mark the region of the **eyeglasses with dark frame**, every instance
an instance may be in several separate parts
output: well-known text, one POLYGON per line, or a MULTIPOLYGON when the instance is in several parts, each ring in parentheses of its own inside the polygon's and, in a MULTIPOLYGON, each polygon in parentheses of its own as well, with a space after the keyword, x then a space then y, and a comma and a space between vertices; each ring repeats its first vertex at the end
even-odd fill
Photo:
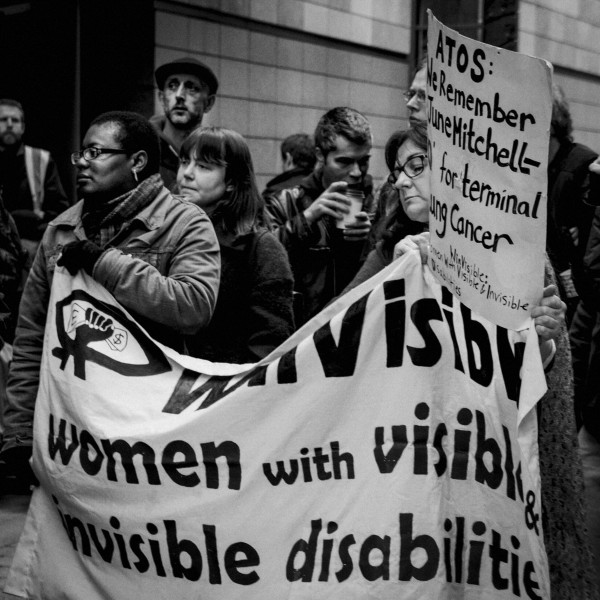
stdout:
POLYGON ((427 154, 419 154, 410 157, 403 165, 396 164, 394 169, 390 174, 388 178, 388 182, 394 185, 403 171, 410 179, 412 179, 423 173, 424 170, 427 163, 427 154))
POLYGON ((82 150, 75 152, 71 153, 71 161, 73 165, 76 165, 79 160, 83 158, 87 161, 91 161, 97 158, 102 154, 127 154, 127 151, 122 149, 103 148, 93 147, 89 147, 82 150))
POLYGON ((421 103, 425 102, 427 98, 425 91, 421 90, 422 89, 416 90, 409 89, 403 93, 404 100, 408 103, 416 96, 418 101, 421 103))

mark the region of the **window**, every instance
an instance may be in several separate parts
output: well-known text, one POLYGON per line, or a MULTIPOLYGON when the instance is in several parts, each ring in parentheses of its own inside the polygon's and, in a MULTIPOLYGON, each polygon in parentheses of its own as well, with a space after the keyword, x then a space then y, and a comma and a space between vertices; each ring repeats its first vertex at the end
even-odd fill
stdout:
POLYGON ((415 67, 426 53, 427 37, 427 9, 431 9, 435 17, 447 26, 470 38, 510 50, 517 50, 517 0, 415 0, 414 5, 415 24, 413 42, 413 58, 415 67))

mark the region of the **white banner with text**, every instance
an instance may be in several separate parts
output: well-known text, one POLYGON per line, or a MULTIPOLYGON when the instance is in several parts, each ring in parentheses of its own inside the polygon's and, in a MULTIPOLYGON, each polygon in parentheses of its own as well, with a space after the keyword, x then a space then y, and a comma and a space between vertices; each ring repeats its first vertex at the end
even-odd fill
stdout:
POLYGON ((54 277, 34 426, 34 469, 39 479, 5 591, 22 597, 85 600, 145 598, 269 599, 524 598, 549 598, 548 570, 542 533, 535 405, 546 389, 535 330, 516 334, 477 316, 438 283, 418 254, 411 252, 327 308, 264 360, 254 365, 215 364, 178 354, 153 342, 108 292, 85 275, 71 277, 58 268, 54 277))

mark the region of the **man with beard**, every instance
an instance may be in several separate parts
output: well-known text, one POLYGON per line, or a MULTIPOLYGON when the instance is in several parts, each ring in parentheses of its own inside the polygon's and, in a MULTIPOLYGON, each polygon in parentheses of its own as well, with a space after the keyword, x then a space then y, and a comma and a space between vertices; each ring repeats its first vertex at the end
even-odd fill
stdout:
POLYGON ((18 101, 11 99, 0 99, 0 192, 5 208, 12 216, 15 222, 24 247, 29 255, 29 265, 33 259, 37 246, 49 222, 70 206, 60 181, 56 165, 48 151, 26 145, 22 141, 25 130, 25 123, 23 107, 18 101))
POLYGON ((149 120, 159 135, 161 142, 161 163, 160 172, 166 187, 174 191, 179 160, 179 151, 183 142, 192 131, 201 125, 204 114, 209 112, 214 104, 218 87, 218 81, 214 73, 207 65, 193 58, 181 58, 162 65, 155 70, 155 78, 159 90, 158 95, 164 111, 164 115, 156 115, 149 120))

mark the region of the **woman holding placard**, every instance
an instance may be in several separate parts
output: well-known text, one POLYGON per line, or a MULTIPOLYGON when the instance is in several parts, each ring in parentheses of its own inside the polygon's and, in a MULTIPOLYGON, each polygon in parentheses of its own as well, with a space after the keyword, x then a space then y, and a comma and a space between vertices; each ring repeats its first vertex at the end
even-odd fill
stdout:
MULTIPOLYGON (((583 483, 580 458, 577 452, 577 436, 574 417, 571 359, 565 323, 566 306, 558 296, 551 269, 547 260, 546 273, 547 286, 540 304, 532 310, 532 315, 540 341, 542 355, 545 360, 548 391, 538 404, 539 427, 538 434, 541 479, 544 539, 549 560, 552 598, 593 598, 595 586, 591 577, 591 557, 584 527, 582 491, 583 483)), ((398 150, 393 160, 385 160, 391 173, 388 181, 392 182, 398 191, 400 201, 396 210, 388 219, 383 235, 345 292, 365 281, 409 250, 420 250, 424 264, 427 260, 429 236, 428 228, 430 209, 430 170, 427 146, 427 129, 425 124, 420 123, 408 130, 397 132, 393 135, 398 150)))
MULTIPOLYGON (((426 260, 426 249, 429 239, 428 231, 430 208, 430 169, 427 151, 427 129, 425 123, 418 123, 413 128, 393 134, 397 140, 397 151, 394 162, 387 161, 391 172, 388 181, 393 182, 399 194, 400 201, 395 211, 389 217, 381 240, 367 258, 363 266, 349 286, 346 291, 361 283, 386 266, 393 260, 411 248, 421 247, 426 260)), ((533 309, 532 313, 542 348, 542 352, 547 358, 552 352, 552 340, 558 337, 561 327, 564 322, 564 304, 557 295, 556 285, 548 285, 544 290, 544 295, 539 306, 533 309)))

